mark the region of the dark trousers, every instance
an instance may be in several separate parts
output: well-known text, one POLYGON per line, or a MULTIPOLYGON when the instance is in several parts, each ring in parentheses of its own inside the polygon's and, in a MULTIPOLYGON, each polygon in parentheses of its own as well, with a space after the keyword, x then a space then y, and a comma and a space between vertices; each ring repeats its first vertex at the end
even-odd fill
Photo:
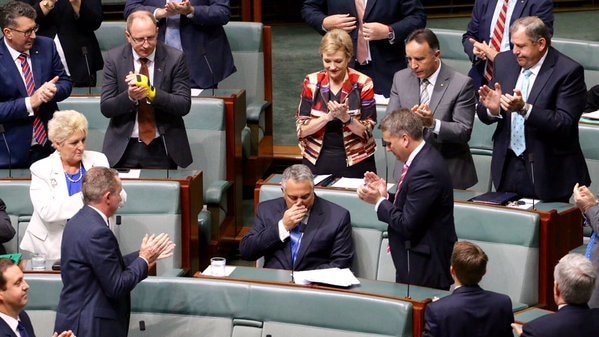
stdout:
POLYGON ((165 144, 162 137, 159 137, 154 139, 148 146, 137 138, 130 138, 128 145, 121 159, 115 166, 117 168, 131 168, 172 169, 176 169, 177 167, 173 160, 168 156, 165 144))
POLYGON ((497 190, 503 192, 512 192, 516 193, 521 197, 539 199, 534 189, 534 185, 532 181, 531 175, 527 170, 526 160, 527 152, 525 151, 523 155, 517 156, 515 154, 511 149, 508 149, 505 161, 502 175, 502 179, 497 190))

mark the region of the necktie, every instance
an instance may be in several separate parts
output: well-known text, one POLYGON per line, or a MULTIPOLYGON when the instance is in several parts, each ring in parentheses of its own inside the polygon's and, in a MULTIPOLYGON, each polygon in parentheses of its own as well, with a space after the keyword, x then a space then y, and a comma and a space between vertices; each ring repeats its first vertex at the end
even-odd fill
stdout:
MULTIPOLYGON (((139 101, 138 113, 138 117, 139 139, 147 145, 150 144, 155 137, 156 133, 156 127, 154 111, 153 107, 148 103, 146 99, 142 99, 144 100, 139 101)), ((140 73, 149 77, 148 64, 149 60, 146 58, 140 58, 141 66, 140 73)))
POLYGON ((291 244, 292 256, 292 262, 294 267, 301 243, 301 240, 303 236, 303 232, 302 228, 304 224, 300 222, 290 233, 291 244))
POLYGON ((363 21, 365 10, 365 0, 355 0, 355 4, 358 22, 358 33, 357 37, 356 58, 360 65, 366 64, 368 57, 368 48, 369 46, 363 35, 363 31, 362 29, 363 25, 363 21))
POLYGON ((420 104, 428 104, 430 101, 430 97, 428 91, 428 86, 430 83, 428 79, 423 79, 421 82, 420 102, 420 104))
MULTIPOLYGON (((180 31, 180 20, 181 14, 175 14, 177 15, 168 16, 166 19, 166 23, 165 40, 166 44, 179 50, 182 50, 180 31)), ((167 3, 174 2, 178 2, 178 0, 167 0, 167 3)))
POLYGON ((597 234, 595 231, 592 235, 589 243, 586 250, 585 255, 588 259, 591 259, 592 252, 593 248, 597 242, 598 238, 597 234))
MULTIPOLYGON (((511 126, 511 138, 510 145, 515 154, 519 156, 524 152, 526 148, 525 137, 524 116, 517 113, 513 115, 511 126)), ((528 96, 530 77, 533 73, 529 70, 525 70, 522 75, 524 75, 521 88, 522 96, 523 100, 526 102, 528 96)))
MULTIPOLYGON (((504 0, 504 2, 501 11, 494 28, 492 37, 491 42, 491 46, 497 51, 501 51, 501 43, 503 39, 505 28, 507 12, 509 0, 504 0)), ((484 76, 488 83, 492 79, 493 75, 494 65, 492 61, 487 60, 484 76)))
POLYGON ((19 321, 17 326, 17 330, 18 330, 21 336, 22 337, 29 337, 29 335, 26 330, 24 325, 23 325, 21 321, 19 321))
POLYGON ((399 192, 400 192, 406 176, 409 168, 410 167, 406 164, 404 164, 401 174, 400 179, 397 185, 397 191, 395 196, 394 203, 396 203, 399 198, 398 197, 399 192))
MULTIPOLYGON (((21 64, 22 72, 23 73, 28 96, 32 96, 35 90, 35 84, 32 72, 27 61, 28 54, 21 53, 18 57, 21 64)), ((37 144, 44 146, 47 140, 47 134, 42 120, 40 116, 36 114, 33 124, 33 136, 37 144)))

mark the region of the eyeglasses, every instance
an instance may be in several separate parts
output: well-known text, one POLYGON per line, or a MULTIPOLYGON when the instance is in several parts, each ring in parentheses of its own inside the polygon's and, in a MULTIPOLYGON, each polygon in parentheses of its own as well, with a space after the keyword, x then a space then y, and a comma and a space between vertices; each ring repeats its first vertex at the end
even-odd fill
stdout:
POLYGON ((381 139, 382 145, 384 147, 390 146, 390 142, 386 142, 385 140, 381 139))
POLYGON ((149 44, 154 42, 157 40, 157 36, 156 35, 142 38, 135 38, 133 37, 129 34, 130 37, 132 42, 136 45, 142 45, 147 42, 149 44))
POLYGON ((19 30, 15 28, 10 28, 10 27, 7 29, 21 33, 25 36, 23 37, 29 38, 32 34, 37 32, 39 28, 40 27, 36 25, 35 27, 25 31, 19 30))

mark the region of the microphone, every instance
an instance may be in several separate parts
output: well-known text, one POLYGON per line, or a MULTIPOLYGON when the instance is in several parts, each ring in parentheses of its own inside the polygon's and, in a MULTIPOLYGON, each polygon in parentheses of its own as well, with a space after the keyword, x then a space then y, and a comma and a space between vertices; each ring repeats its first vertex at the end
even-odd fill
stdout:
MULTIPOLYGON (((157 125, 158 131, 162 140, 163 146, 168 160, 169 156, 164 133, 165 134, 164 126, 162 125, 158 126, 157 125)), ((170 169, 171 168, 167 167, 166 172, 166 178, 169 179, 170 177, 170 169)))
POLYGON ((388 151, 386 150, 387 144, 382 138, 381 141, 383 148, 384 146, 383 153, 384 151, 385 175, 385 181, 389 182, 388 173, 389 175, 388 164, 388 151))
POLYGON ((10 148, 6 139, 5 133, 5 129, 3 124, 0 124, 0 134, 1 134, 7 151, 8 157, 8 170, 9 178, 12 178, 12 158, 10 148))
POLYGON ((86 65, 86 67, 88 75, 88 92, 91 97, 92 80, 92 77, 91 70, 88 58, 88 54, 86 46, 82 46, 81 49, 81 51, 84 57, 86 65))
POLYGON ((206 55, 206 52, 204 48, 201 48, 200 50, 203 57, 210 73, 211 77, 212 86, 211 87, 212 96, 216 95, 215 94, 215 86, 217 85, 215 82, 215 76, 213 70, 209 61, 206 55))
POLYGON ((534 195, 536 192, 535 186, 534 167, 534 153, 530 152, 529 154, 528 152, 528 158, 531 168, 531 180, 533 189, 532 206, 532 210, 536 210, 535 206, 535 202, 534 195))
POLYGON ((405 243, 404 243, 407 254, 407 291, 406 298, 410 299, 410 258, 411 242, 410 240, 406 240, 405 243))
POLYGON ((121 224, 121 217, 120 215, 116 215, 116 225, 120 226, 121 224))

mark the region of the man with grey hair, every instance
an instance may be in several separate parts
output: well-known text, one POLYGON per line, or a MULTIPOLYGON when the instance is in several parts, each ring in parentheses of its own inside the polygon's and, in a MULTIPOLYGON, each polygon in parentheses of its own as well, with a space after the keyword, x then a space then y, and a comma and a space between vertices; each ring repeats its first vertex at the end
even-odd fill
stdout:
POLYGON ((82 190, 85 206, 69 220, 64 230, 61 251, 61 274, 63 286, 57 310, 55 326, 55 331, 72 330, 76 335, 90 337, 100 337, 108 334, 115 337, 126 337, 128 333, 130 312, 130 293, 137 284, 147 277, 149 266, 159 259, 170 257, 173 253, 174 245, 166 234, 145 236, 142 241, 140 250, 123 257, 116 238, 109 227, 108 219, 115 214, 122 202, 121 195, 122 185, 116 170, 104 167, 94 167, 89 170, 84 178, 82 190))
POLYGON ((549 201, 568 201, 572 192, 572 187, 577 183, 588 186, 591 181, 579 142, 578 121, 585 105, 586 91, 583 66, 551 47, 551 36, 548 28, 539 17, 525 17, 517 20, 511 25, 510 34, 513 50, 499 53, 494 60, 494 75, 489 85, 482 86, 479 91, 480 97, 477 113, 481 121, 487 124, 498 123, 493 136, 494 143, 491 167, 493 184, 498 191, 514 192, 521 196, 549 201))
POLYGON ((329 268, 347 268, 351 266, 354 253, 350 215, 348 211, 340 206, 316 196, 314 192, 313 176, 309 168, 302 164, 296 164, 287 168, 283 173, 281 185, 283 197, 262 202, 257 206, 255 222, 251 230, 242 240, 240 246, 241 255, 244 259, 254 260, 264 256, 265 260, 264 266, 268 268, 294 270, 307 270, 329 268))
POLYGON ((597 276, 590 261, 581 254, 571 253, 560 259, 554 270, 554 299, 558 307, 558 312, 538 318, 522 326, 514 323, 512 326, 519 336, 528 337, 536 336, 549 337, 562 337, 566 336, 589 337, 599 336, 599 309, 590 309, 587 304, 595 287, 597 276))
POLYGON ((457 239, 453 217, 453 189, 449 172, 440 153, 423 139, 423 125, 421 119, 407 108, 402 108, 387 115, 383 120, 380 127, 383 132, 383 141, 387 150, 393 153, 404 165, 395 195, 388 194, 386 182, 372 172, 366 172, 364 180, 365 184, 357 189, 359 198, 374 205, 379 220, 388 224, 389 240, 389 247, 396 270, 396 282, 407 283, 448 290, 453 281, 450 274, 450 259, 454 243, 457 239))

